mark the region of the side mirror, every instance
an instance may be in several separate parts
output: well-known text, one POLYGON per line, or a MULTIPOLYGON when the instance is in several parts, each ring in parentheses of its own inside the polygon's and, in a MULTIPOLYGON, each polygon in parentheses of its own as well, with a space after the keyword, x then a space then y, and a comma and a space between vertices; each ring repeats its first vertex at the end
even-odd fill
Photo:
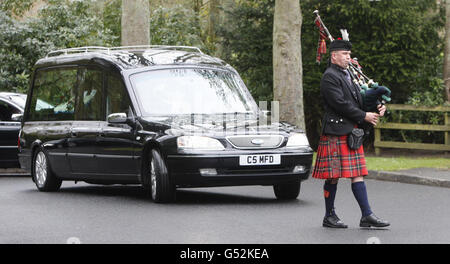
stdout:
POLYGON ((13 121, 17 122, 21 122, 23 117, 23 114, 12 114, 11 119, 13 121))
POLYGON ((108 123, 117 124, 122 124, 127 123, 128 120, 127 117, 126 113, 113 113, 109 115, 108 114, 107 121, 108 123))

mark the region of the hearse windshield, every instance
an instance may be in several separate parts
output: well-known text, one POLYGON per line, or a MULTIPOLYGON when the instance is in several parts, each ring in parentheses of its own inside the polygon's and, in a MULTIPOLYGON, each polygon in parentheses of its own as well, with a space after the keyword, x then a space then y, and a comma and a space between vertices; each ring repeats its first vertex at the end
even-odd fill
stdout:
POLYGON ((131 76, 131 80, 136 91, 145 116, 166 116, 200 114, 205 115, 224 114, 244 114, 254 116, 258 115, 259 108, 238 75, 229 71, 208 69, 177 68, 151 71, 135 74, 131 76))

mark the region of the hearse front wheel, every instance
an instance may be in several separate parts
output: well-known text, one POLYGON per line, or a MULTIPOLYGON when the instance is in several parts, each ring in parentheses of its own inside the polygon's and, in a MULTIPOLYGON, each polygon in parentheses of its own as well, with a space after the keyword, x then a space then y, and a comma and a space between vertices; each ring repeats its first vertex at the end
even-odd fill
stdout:
POLYGON ((273 186, 274 191, 276 198, 282 200, 292 200, 297 199, 298 196, 300 192, 301 186, 301 181, 297 181, 299 182, 285 183, 281 184, 277 184, 273 186))
POLYGON ((166 203, 175 201, 176 197, 176 190, 175 186, 171 183, 168 171, 164 161, 160 153, 156 150, 152 150, 150 157, 150 168, 149 172, 150 180, 150 189, 152 200, 157 203, 166 203))
POLYGON ((51 171, 47 156, 42 149, 38 149, 35 154, 33 158, 32 175, 34 181, 39 191, 48 192, 58 191, 62 183, 62 180, 57 178, 55 174, 51 171))

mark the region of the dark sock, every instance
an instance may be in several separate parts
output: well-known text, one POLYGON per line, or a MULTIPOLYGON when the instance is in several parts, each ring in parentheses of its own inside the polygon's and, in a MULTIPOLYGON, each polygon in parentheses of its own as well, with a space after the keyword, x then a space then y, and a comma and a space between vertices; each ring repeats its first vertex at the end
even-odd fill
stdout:
POLYGON ((330 181, 325 181, 324 188, 324 192, 325 204, 326 210, 325 217, 335 214, 334 209, 334 203, 337 187, 337 183, 332 185, 330 181))
POLYGON ((362 215, 364 217, 369 215, 373 213, 372 212, 369 205, 367 193, 366 188, 364 181, 360 181, 362 182, 358 182, 352 183, 352 190, 355 197, 361 209, 362 215))

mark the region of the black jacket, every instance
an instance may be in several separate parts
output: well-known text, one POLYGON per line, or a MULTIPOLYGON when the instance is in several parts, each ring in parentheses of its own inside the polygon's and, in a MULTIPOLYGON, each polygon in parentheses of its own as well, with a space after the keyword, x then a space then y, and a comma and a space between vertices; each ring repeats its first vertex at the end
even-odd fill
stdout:
POLYGON ((361 95, 359 90, 360 88, 352 82, 350 84, 347 80, 343 69, 335 64, 331 64, 324 73, 321 80, 320 87, 325 112, 322 121, 323 125, 322 134, 335 135, 348 135, 356 125, 361 126, 365 124, 364 120, 366 113, 362 110, 363 104, 361 95))

